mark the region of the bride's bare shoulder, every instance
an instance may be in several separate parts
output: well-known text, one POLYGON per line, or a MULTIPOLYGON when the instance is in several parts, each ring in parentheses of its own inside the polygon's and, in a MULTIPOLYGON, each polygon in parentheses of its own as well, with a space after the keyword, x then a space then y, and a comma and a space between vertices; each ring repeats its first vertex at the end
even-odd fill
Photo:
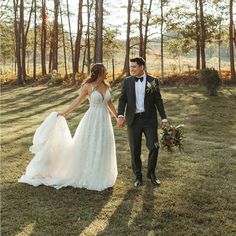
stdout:
POLYGON ((80 89, 81 89, 81 91, 85 92, 89 95, 90 95, 93 89, 93 87, 91 83, 86 83, 82 85, 80 89))

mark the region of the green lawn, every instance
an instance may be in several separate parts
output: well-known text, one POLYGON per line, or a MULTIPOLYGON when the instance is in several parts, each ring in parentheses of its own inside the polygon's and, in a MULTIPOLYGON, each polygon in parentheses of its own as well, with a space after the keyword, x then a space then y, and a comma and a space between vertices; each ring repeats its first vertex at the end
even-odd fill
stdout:
MULTIPOLYGON (((208 97, 204 89, 199 87, 176 87, 161 88, 169 121, 173 124, 185 124, 184 133, 184 152, 175 151, 171 154, 164 150, 160 150, 157 173, 162 182, 161 186, 154 188, 146 178, 142 187, 138 188, 133 187, 134 177, 132 173, 126 130, 115 128, 118 167, 119 175, 114 188, 99 192, 69 187, 58 190, 46 186, 35 187, 17 183, 17 179, 22 175, 32 156, 29 150, 35 130, 51 111, 62 111, 78 94, 78 89, 74 88, 50 87, 39 86, 35 87, 15 88, 3 87, 1 97, 2 108, 1 113, 1 229, 2 235, 128 235, 134 236, 150 235, 223 235, 227 236, 236 235, 236 110, 236 87, 229 87, 221 89, 218 97, 208 97)), ((69 126, 73 134, 84 112, 88 108, 87 103, 68 117, 69 126)), ((147 157, 148 153, 143 142, 143 174, 146 175, 147 157)), ((113 88, 113 95, 116 105, 119 88, 113 88)))

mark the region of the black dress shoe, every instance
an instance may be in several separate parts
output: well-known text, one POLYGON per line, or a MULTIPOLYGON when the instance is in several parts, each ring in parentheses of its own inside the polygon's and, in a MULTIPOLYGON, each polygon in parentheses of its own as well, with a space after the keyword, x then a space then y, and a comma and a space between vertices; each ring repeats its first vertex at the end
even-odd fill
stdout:
POLYGON ((143 184, 142 181, 143 180, 137 179, 136 179, 134 183, 134 186, 138 187, 136 186, 141 186, 143 184))
POLYGON ((160 180, 157 178, 156 177, 154 174, 151 174, 149 178, 150 179, 152 184, 158 186, 161 184, 160 180))

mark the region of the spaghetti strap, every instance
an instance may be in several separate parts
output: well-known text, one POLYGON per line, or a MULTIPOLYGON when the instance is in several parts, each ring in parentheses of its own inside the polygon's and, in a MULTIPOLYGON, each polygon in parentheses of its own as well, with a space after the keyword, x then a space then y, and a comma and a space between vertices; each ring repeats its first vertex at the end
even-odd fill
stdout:
POLYGON ((95 89, 95 88, 92 84, 91 82, 92 93, 95 89))

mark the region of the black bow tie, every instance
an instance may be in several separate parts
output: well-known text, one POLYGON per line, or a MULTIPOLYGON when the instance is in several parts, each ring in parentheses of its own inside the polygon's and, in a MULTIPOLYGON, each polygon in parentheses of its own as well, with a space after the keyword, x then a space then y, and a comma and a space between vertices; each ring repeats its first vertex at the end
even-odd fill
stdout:
POLYGON ((135 78, 136 83, 139 79, 141 82, 143 81, 143 77, 135 77, 135 78))

